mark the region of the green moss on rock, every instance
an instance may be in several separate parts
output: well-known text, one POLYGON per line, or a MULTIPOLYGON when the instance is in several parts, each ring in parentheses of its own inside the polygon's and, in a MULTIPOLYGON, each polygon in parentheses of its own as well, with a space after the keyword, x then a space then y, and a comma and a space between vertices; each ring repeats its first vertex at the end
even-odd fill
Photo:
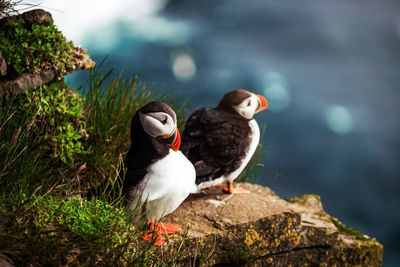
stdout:
POLYGON ((33 24, 29 23, 23 24, 21 19, 17 16, 9 19, 2 25, 0 33, 0 48, 8 66, 8 75, 17 76, 24 72, 28 72, 33 73, 51 69, 55 70, 60 76, 73 68, 71 61, 74 54, 74 47, 72 43, 67 41, 63 35, 54 24, 51 19, 49 23, 39 24, 33 24))
POLYGON ((353 228, 347 226, 334 217, 330 217, 330 218, 332 222, 337 228, 341 233, 347 234, 355 237, 362 240, 370 240, 371 238, 361 232, 360 231, 353 228))
POLYGON ((39 145, 47 152, 46 154, 53 158, 58 159, 65 164, 69 165, 73 165, 77 156, 91 153, 91 148, 86 145, 84 141, 88 139, 90 131, 86 128, 86 119, 84 114, 85 104, 85 98, 75 90, 71 89, 63 82, 56 82, 41 87, 31 91, 27 91, 23 94, 15 98, 7 97, 2 101, 0 109, 1 113, 0 117, 1 121, 5 121, 12 113, 16 124, 25 118, 32 118, 29 127, 34 127, 38 129, 39 145))

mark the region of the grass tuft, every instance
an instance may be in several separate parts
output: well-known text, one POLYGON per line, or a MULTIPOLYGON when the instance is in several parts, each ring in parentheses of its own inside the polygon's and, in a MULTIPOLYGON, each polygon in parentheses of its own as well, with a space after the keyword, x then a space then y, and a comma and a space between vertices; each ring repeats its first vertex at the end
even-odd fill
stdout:
POLYGON ((17 12, 17 5, 23 1, 21 0, 0 0, 0 19, 4 17, 5 17, 16 14, 17 12))
POLYGON ((229 249, 229 258, 231 263, 237 266, 244 266, 252 263, 261 257, 256 253, 256 252, 247 247, 242 244, 240 244, 235 246, 231 246, 229 249))
MULTIPOLYGON (((122 73, 115 77, 111 77, 113 69, 107 65, 102 61, 97 68, 91 69, 88 87, 83 89, 82 92, 86 99, 87 119, 87 124, 88 130, 91 134, 86 144, 92 148, 93 153, 85 157, 84 161, 86 165, 86 173, 90 175, 89 180, 91 184, 98 184, 103 182, 117 172, 117 166, 121 159, 125 157, 131 145, 130 136, 131 119, 139 108, 152 101, 160 101, 168 104, 176 111, 178 122, 178 127, 182 128, 183 123, 186 121, 187 109, 185 99, 170 92, 163 92, 161 88, 148 88, 145 83, 140 82, 138 75, 132 78, 124 79, 122 73)), ((108 181, 113 185, 116 181, 108 181)))
POLYGON ((94 265, 126 265, 134 263, 152 264, 158 260, 150 243, 141 240, 139 231, 126 219, 128 215, 122 205, 111 205, 107 202, 96 199, 89 201, 83 198, 63 199, 52 196, 43 197, 34 195, 29 197, 23 194, 11 201, 4 197, 0 197, 0 210, 7 220, 5 230, 1 233, 0 251, 7 251, 18 265, 65 265, 69 264, 94 265))

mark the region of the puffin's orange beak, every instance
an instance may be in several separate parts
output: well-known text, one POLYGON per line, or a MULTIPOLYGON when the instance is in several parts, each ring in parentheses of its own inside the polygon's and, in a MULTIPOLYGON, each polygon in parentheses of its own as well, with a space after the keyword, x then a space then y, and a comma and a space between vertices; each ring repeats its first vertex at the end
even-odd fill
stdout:
POLYGON ((259 101, 259 105, 255 113, 257 113, 264 110, 268 108, 268 102, 265 97, 261 96, 263 95, 256 94, 257 98, 258 96, 259 101))
POLYGON ((169 147, 175 151, 177 151, 179 149, 181 142, 181 138, 178 128, 176 128, 175 134, 174 132, 175 137, 172 142, 172 143, 169 144, 169 147))

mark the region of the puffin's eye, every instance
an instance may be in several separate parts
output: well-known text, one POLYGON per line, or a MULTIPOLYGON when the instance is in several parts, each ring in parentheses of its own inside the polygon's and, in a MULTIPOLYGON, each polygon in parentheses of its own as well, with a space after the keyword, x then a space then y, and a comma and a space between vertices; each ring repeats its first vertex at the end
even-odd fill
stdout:
POLYGON ((166 117, 161 121, 164 126, 167 122, 167 117, 166 117))
POLYGON ((249 100, 247 106, 250 106, 251 104, 251 102, 249 100))

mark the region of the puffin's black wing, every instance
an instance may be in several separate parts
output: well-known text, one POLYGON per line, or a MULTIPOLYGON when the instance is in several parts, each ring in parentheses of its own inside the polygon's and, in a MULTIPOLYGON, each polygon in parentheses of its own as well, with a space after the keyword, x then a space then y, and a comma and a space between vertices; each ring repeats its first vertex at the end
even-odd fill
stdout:
POLYGON ((143 179, 147 173, 146 169, 133 169, 131 168, 130 170, 129 168, 125 174, 123 188, 125 191, 129 190, 134 187, 138 185, 143 179))
POLYGON ((182 135, 182 143, 181 150, 195 166, 196 172, 196 184, 215 179, 225 174, 233 171, 239 167, 249 145, 249 139, 250 129, 247 121, 235 115, 219 110, 211 108, 204 108, 196 111, 191 115, 187 122, 182 135))
POLYGON ((199 109, 194 112, 189 118, 186 123, 184 130, 182 134, 182 141, 180 149, 185 156, 193 163, 197 162, 197 161, 201 160, 198 150, 200 145, 203 141, 203 131, 201 123, 201 119, 206 110, 204 107, 203 109, 199 109))

